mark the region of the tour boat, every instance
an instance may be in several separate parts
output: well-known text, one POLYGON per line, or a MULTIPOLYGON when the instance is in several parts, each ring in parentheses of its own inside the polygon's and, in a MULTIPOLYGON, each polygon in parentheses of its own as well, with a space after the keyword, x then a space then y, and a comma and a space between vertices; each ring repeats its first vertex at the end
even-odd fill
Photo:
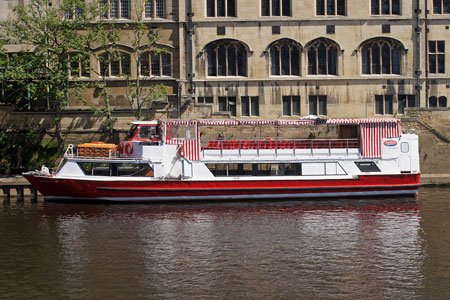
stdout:
POLYGON ((341 197, 412 196, 417 194, 420 180, 418 138, 414 132, 402 133, 400 119, 322 119, 310 117, 296 120, 210 120, 203 119, 183 120, 165 120, 132 122, 132 127, 127 137, 118 145, 95 142, 68 147, 63 159, 55 172, 50 172, 44 168, 40 171, 24 173, 24 177, 37 188, 46 200, 148 202, 203 200, 271 199, 282 200, 289 198, 303 199, 341 197), (331 139, 307 138, 283 138, 281 132, 286 127, 293 133, 304 129, 322 126, 332 126, 338 137, 331 139), (228 138, 221 134, 213 134, 219 125, 235 136, 249 128, 265 129, 272 127, 273 136, 261 136, 249 138, 228 138))

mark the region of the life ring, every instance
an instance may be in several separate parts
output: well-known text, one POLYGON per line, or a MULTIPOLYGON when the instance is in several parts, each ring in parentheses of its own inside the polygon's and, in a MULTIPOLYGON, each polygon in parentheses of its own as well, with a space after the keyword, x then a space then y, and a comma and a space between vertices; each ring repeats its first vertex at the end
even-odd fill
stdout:
POLYGON ((118 146, 118 150, 119 154, 122 154, 124 151, 123 143, 121 141, 118 146))
POLYGON ((125 153, 129 155, 131 155, 133 152, 133 148, 132 143, 127 143, 125 147, 125 153))

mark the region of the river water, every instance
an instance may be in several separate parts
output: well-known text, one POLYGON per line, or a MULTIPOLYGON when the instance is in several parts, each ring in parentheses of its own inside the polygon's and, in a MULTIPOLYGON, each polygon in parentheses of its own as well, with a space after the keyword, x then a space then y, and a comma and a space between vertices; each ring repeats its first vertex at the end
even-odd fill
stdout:
POLYGON ((4 204, 0 209, 0 299, 450 299, 450 188, 421 188, 418 198, 373 199, 368 200, 281 201, 225 203, 194 203, 119 205, 91 204, 23 203, 4 204))

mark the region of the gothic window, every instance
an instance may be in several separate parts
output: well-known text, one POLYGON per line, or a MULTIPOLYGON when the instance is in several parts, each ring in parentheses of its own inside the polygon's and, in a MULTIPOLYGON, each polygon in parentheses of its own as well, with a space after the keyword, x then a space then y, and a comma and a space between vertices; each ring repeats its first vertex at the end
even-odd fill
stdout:
POLYGON ((313 95, 309 96, 309 114, 312 115, 326 115, 327 113, 327 96, 323 95, 313 95))
POLYGON ((236 0, 206 0, 207 2, 207 16, 210 17, 236 17, 236 0))
POLYGON ((108 19, 119 18, 130 19, 130 0, 101 0, 100 3, 101 13, 100 17, 104 19, 108 19))
POLYGON ((88 56, 85 56, 79 53, 73 53, 69 55, 69 71, 70 77, 90 77, 90 73, 89 69, 90 65, 88 56))
POLYGON ((218 97, 219 111, 220 112, 229 112, 231 116, 236 116, 236 97, 218 97))
POLYGON ((118 58, 113 58, 107 54, 101 55, 99 60, 100 68, 100 72, 101 76, 109 77, 116 76, 131 75, 130 66, 130 55, 126 53, 121 53, 118 58))
POLYGON ((429 52, 428 59, 428 64, 429 70, 428 68, 429 73, 436 74, 441 74, 445 73, 445 41, 429 41, 428 44, 428 54, 429 52))
POLYGON ((379 39, 366 42, 362 46, 362 74, 401 74, 400 63, 401 58, 402 48, 399 44, 393 41, 386 39, 379 39))
POLYGON ((206 48, 207 64, 207 72, 208 76, 247 76, 247 52, 244 46, 238 42, 228 40, 224 40, 213 43, 206 48))
POLYGON ((400 0, 371 0, 371 14, 374 15, 400 15, 400 0))
POLYGON ((140 76, 171 76, 171 53, 158 53, 146 52, 141 55, 140 60, 140 76))
POLYGON ((261 15, 264 16, 291 16, 291 0, 261 0, 261 15))
POLYGON ((292 42, 288 41, 280 41, 270 47, 271 76, 279 76, 289 75, 300 76, 300 49, 298 45, 292 42))
POLYGON ((450 0, 433 0, 433 13, 436 14, 450 14, 450 0))
POLYGON ((308 63, 308 75, 337 75, 337 45, 327 40, 323 39, 320 39, 315 42, 311 44, 307 47, 308 63))
POLYGON ((165 18, 166 13, 166 9, 165 0, 147 0, 144 5, 144 8, 145 18, 165 18))
POLYGON ((345 15, 346 13, 345 0, 316 0, 316 14, 319 15, 345 15))
POLYGON ((281 113, 285 116, 301 115, 300 114, 300 96, 283 96, 282 99, 282 105, 283 112, 281 113))

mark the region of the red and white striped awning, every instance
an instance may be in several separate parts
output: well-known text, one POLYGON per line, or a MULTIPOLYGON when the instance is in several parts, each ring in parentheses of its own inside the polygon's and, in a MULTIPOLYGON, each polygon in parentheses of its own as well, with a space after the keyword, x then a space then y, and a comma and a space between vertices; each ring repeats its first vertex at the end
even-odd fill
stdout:
POLYGON ((232 126, 239 125, 239 121, 235 120, 198 120, 199 124, 199 125, 208 126, 232 126))
POLYGON ((235 126, 244 125, 259 126, 263 125, 284 126, 288 126, 314 125, 319 124, 319 120, 310 119, 294 120, 228 120, 218 119, 214 120, 204 119, 197 120, 159 120, 162 122, 169 125, 193 125, 197 124, 201 126, 235 126))
POLYGON ((401 119, 389 118, 366 118, 362 119, 328 119, 326 123, 329 124, 347 124, 351 125, 352 124, 356 125, 365 124, 373 124, 380 123, 378 124, 391 123, 401 123, 401 119))

